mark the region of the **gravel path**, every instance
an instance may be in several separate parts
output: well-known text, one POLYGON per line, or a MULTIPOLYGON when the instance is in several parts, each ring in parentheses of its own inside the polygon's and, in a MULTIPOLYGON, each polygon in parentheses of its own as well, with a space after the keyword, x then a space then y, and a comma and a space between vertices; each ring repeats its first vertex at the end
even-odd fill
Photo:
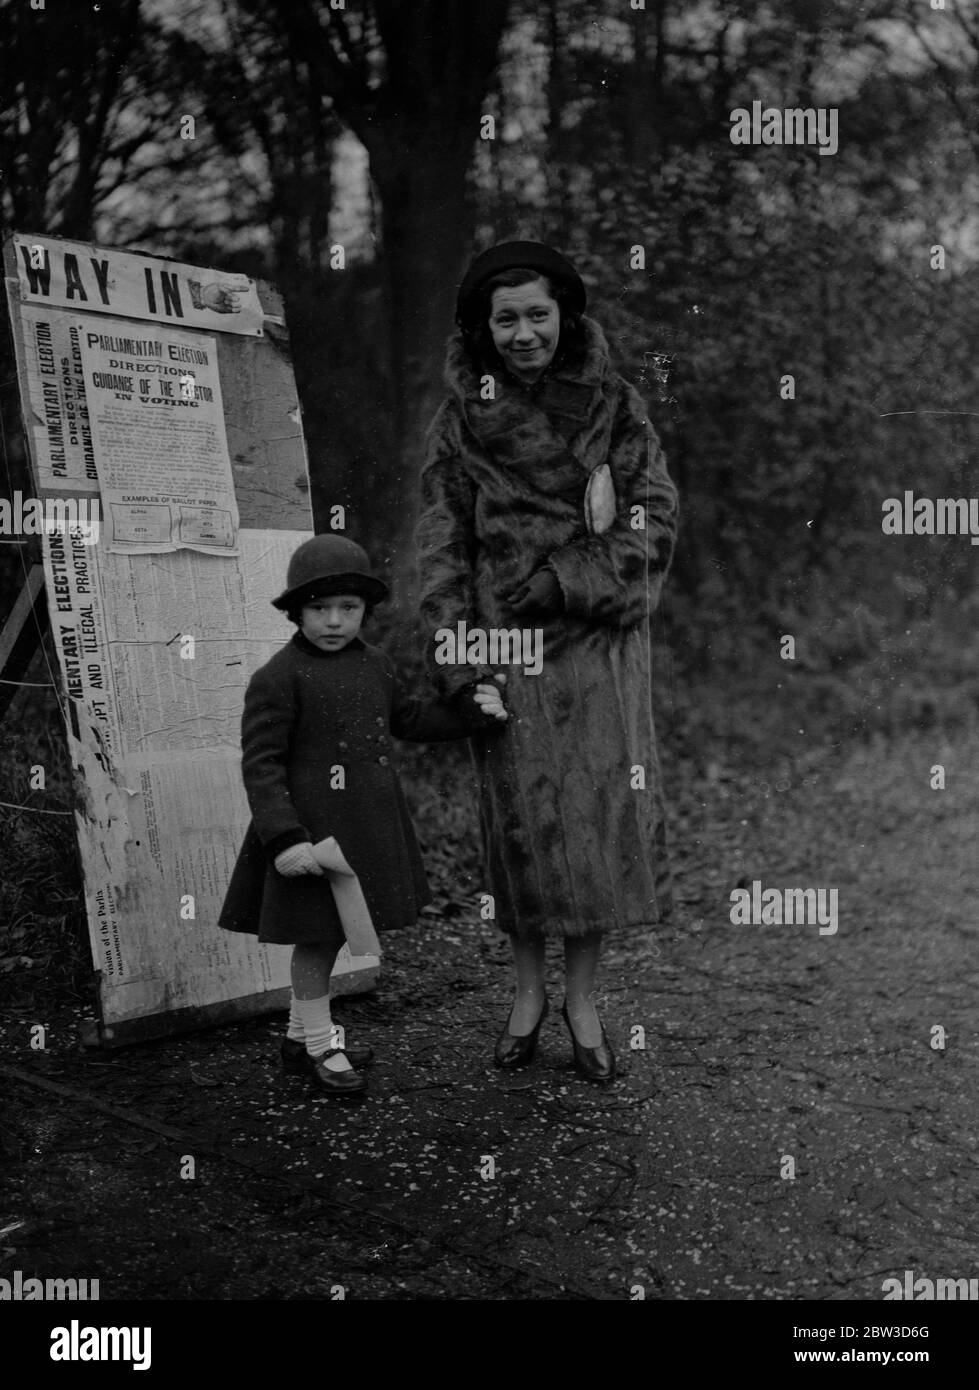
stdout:
POLYGON ((276 1067, 280 1017, 103 1055, 78 1049, 79 1010, 50 1004, 51 1049, 39 1055, 25 1045, 36 1011, 26 994, 3 1009, 0 1045, 5 1101, 0 1128, 6 1180, 0 1215, 0 1274, 100 1278, 101 1296, 145 1299, 360 1298, 383 1299, 879 1299, 886 1276, 978 1277, 979 1182, 976 1136, 979 814, 975 739, 940 747, 922 737, 811 758, 806 774, 773 786, 719 765, 695 783, 672 767, 681 913, 653 939, 636 931, 615 939, 607 955, 600 1003, 623 1068, 612 1088, 592 1088, 572 1072, 556 974, 537 1061, 525 1072, 502 1076, 488 1062, 508 1005, 507 949, 491 924, 444 916, 390 937, 380 991, 336 1006, 352 1038, 370 1039, 377 1053, 368 1102, 352 1109, 315 1096, 276 1067), (764 886, 838 889, 839 931, 821 936, 816 925, 731 925, 730 890, 758 879, 764 886), (928 769, 941 760, 949 789, 931 791, 928 769), (936 1024, 947 1032, 943 1050, 931 1046, 936 1024))

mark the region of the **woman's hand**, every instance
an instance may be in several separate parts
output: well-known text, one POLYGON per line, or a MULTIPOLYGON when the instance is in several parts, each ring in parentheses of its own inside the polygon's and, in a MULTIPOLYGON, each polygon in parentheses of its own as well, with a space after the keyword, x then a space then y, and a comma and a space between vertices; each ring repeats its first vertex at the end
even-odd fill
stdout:
MULTIPOLYGON (((502 702, 500 689, 488 683, 478 683, 473 694, 474 700, 484 714, 491 715, 499 720, 507 720, 509 715, 502 702)), ((500 673, 494 676, 493 680, 501 686, 505 684, 507 679, 505 674, 500 673)))
POLYGON ((554 616, 564 611, 564 602, 562 590, 553 571, 545 567, 534 573, 526 583, 509 595, 503 600, 517 617, 522 617, 536 614, 540 616, 554 616))

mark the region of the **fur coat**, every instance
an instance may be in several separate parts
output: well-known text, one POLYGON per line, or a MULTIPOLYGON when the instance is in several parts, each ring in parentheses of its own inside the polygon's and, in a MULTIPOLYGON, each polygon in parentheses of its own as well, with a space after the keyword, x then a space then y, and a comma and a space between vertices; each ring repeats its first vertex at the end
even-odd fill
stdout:
POLYGON ((558 367, 530 388, 497 371, 493 399, 481 399, 483 376, 471 362, 459 334, 450 340, 445 377, 449 393, 430 428, 417 536, 423 630, 433 678, 447 697, 495 670, 505 670, 510 722, 473 738, 471 745, 478 782, 488 890, 494 896, 496 921, 504 932, 525 937, 603 933, 617 925, 654 924, 672 907, 664 825, 664 802, 651 707, 649 618, 658 601, 675 541, 677 498, 643 400, 613 369, 602 329, 585 317, 585 349, 575 365, 558 367), (543 668, 535 676, 521 666, 437 665, 438 633, 462 622, 470 629, 541 628, 543 635, 543 668), (514 616, 505 599, 544 566, 560 585, 565 611, 555 617, 514 616), (610 470, 616 516, 606 530, 590 535, 585 520, 585 492, 591 474, 605 463, 610 470))

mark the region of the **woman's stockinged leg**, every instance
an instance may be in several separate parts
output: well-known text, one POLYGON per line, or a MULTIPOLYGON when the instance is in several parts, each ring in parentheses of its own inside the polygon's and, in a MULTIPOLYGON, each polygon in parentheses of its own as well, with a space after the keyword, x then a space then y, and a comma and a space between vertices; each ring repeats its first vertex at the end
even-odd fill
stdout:
POLYGON ((600 934, 595 933, 576 937, 565 937, 566 1007, 575 1035, 583 1047, 598 1047, 602 1041, 600 1021, 591 995, 594 987, 601 950, 602 938, 600 934))
POLYGON ((545 943, 543 938, 526 939, 512 936, 511 940, 516 976, 516 994, 508 1030, 514 1036, 523 1036, 529 1034, 538 1022, 545 1000, 545 943))

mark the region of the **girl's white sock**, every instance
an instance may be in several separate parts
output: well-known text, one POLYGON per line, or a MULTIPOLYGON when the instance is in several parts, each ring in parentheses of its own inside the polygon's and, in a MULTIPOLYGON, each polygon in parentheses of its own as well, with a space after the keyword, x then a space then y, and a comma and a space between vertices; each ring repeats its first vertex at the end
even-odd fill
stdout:
POLYGON ((290 1040, 303 1042, 305 1038, 301 1014, 298 1001, 293 992, 290 1002, 290 1009, 287 1036, 290 1040))
MULTIPOLYGON (((307 1053, 312 1057, 317 1057, 329 1048, 335 1046, 335 1036, 330 1009, 330 999, 327 995, 318 999, 296 1001, 302 1024, 307 1053)), ((323 1065, 334 1071, 350 1070, 350 1064, 343 1055, 324 1059, 323 1065)))

